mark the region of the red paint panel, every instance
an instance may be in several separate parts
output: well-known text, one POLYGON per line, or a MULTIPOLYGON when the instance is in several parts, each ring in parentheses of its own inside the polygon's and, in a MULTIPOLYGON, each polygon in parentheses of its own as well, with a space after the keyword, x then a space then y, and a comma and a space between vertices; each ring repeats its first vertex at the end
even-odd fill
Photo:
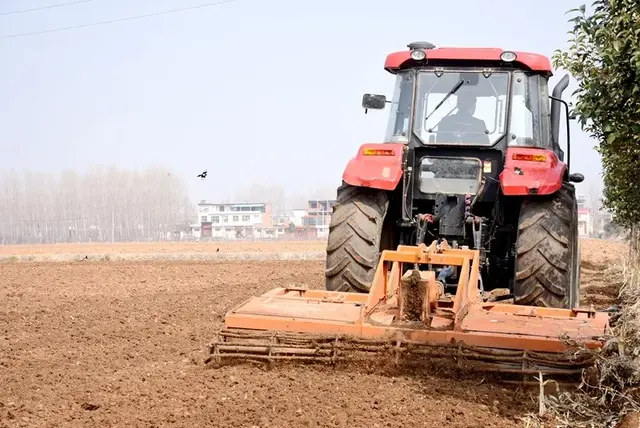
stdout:
POLYGON ((565 172, 567 168, 565 163, 561 162, 555 153, 549 150, 534 148, 510 147, 506 152, 504 168, 499 177, 503 194, 510 196, 519 196, 536 194, 539 195, 547 195, 555 193, 561 188, 565 172), (514 156, 522 158, 533 156, 537 157, 543 155, 547 158, 543 161, 519 160, 514 160, 514 156), (530 189, 537 189, 537 193, 532 193, 530 189))
MULTIPOLYGON (((500 56, 505 50, 498 48, 448 48, 444 47, 431 50, 426 50, 427 60, 431 59, 444 60, 453 60, 500 61, 500 56)), ((520 52, 514 52, 517 56, 515 63, 521 64, 527 67, 533 71, 547 72, 552 73, 552 69, 550 61, 546 56, 534 53, 520 52)), ((411 60, 411 51, 400 51, 388 55, 385 62, 385 69, 390 70, 396 70, 402 67, 405 62, 411 60)))
POLYGON ((402 177, 403 173, 402 168, 402 163, 403 153, 405 146, 404 144, 391 143, 377 144, 363 144, 360 148, 356 156, 350 160, 345 169, 342 178, 345 182, 353 186, 367 187, 384 190, 394 190, 402 177), (365 155, 364 152, 368 150, 390 150, 394 153, 391 155, 365 155))

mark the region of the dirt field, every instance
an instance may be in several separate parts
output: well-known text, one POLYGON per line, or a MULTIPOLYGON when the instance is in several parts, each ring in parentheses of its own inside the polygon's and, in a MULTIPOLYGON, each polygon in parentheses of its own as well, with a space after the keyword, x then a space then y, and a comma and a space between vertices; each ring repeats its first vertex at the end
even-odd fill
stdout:
POLYGON ((581 248, 581 305, 586 306, 593 305, 598 309, 606 308, 614 304, 617 297, 617 291, 622 282, 620 273, 623 259, 628 253, 628 246, 619 242, 604 241, 603 240, 583 240, 581 248))
MULTIPOLYGON (((226 310, 250 296, 280 285, 303 283, 315 288, 322 287, 323 261, 262 261, 249 263, 237 261, 88 261, 81 262, 0 262, 0 426, 127 426, 179 426, 276 427, 310 426, 433 427, 508 427, 525 426, 521 418, 537 408, 534 397, 518 388, 495 385, 477 378, 450 380, 418 373, 393 376, 353 369, 343 372, 322 367, 267 371, 250 365, 212 369, 204 367, 205 349, 226 310)), ((620 244, 598 241, 584 241, 582 255, 586 268, 582 275, 586 290, 609 296, 600 273, 619 259, 620 244)), ((102 253, 104 247, 88 246, 79 251, 65 246, 44 247, 0 247, 1 254, 77 254, 102 253)), ((292 251, 293 245, 301 251, 323 250, 324 244, 284 243, 285 247, 243 244, 224 251, 292 251)), ((136 244, 103 251, 117 253, 141 251, 158 254, 163 244, 136 244)), ((173 253, 183 243, 166 250, 173 253)), ((193 252, 200 243, 183 251, 193 252)))
POLYGON ((327 242, 320 240, 312 240, 304 241, 295 241, 225 242, 148 242, 120 244, 94 244, 75 244, 31 245, 0 246, 0 256, 47 255, 62 255, 66 254, 87 255, 120 254, 178 254, 215 253, 219 251, 224 253, 249 252, 271 253, 276 252, 299 252, 324 251, 327 242))

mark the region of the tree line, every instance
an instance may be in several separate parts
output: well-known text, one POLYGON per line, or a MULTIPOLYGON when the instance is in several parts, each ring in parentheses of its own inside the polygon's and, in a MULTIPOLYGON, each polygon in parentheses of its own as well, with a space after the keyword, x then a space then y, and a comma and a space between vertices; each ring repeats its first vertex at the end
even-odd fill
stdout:
POLYGON ((602 157, 604 190, 603 205, 613 213, 615 227, 623 228, 629 231, 630 251, 628 262, 618 279, 606 270, 603 274, 609 289, 616 294, 622 310, 611 317, 610 321, 615 339, 607 341, 602 353, 598 354, 596 376, 582 392, 587 395, 569 397, 561 412, 564 420, 571 416, 575 421, 582 420, 601 426, 615 424, 624 414, 624 419, 617 426, 634 425, 627 416, 637 418, 640 405, 638 400, 640 356, 640 199, 640 53, 640 5, 637 0, 594 0, 589 12, 584 4, 571 11, 568 47, 556 51, 553 59, 556 67, 563 68, 577 79, 578 87, 574 94, 577 101, 573 112, 596 143, 596 148, 602 157))
POLYGON ((164 167, 154 167, 139 171, 129 170, 112 167, 95 167, 83 174, 72 170, 60 173, 22 172, 11 171, 0 175, 0 244, 60 243, 65 242, 116 242, 170 239, 173 233, 182 230, 186 232, 191 221, 195 220, 195 209, 189 200, 187 188, 183 181, 164 167))
POLYGON ((636 264, 640 267, 640 182, 638 178, 640 166, 640 8, 636 0, 595 0, 590 11, 583 5, 571 11, 568 48, 555 51, 553 59, 555 66, 567 70, 579 83, 575 92, 576 104, 573 112, 578 118, 583 129, 588 132, 597 144, 596 148, 602 157, 604 189, 603 206, 613 212, 615 225, 630 230, 631 253, 636 264))

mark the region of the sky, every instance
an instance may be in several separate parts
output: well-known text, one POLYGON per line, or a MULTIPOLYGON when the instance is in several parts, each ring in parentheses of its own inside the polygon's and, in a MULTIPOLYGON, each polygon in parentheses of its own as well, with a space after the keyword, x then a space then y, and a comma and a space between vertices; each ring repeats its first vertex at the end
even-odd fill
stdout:
MULTIPOLYGON (((142 168, 157 164, 166 165, 185 179, 193 200, 226 198, 255 183, 283 185, 288 193, 317 194, 319 189, 333 198, 345 166, 363 142, 381 142, 386 127, 388 110, 364 113, 360 105, 363 92, 392 94, 394 78, 382 68, 387 53, 404 49, 410 41, 427 40, 438 46, 494 47, 552 55, 555 49, 566 47, 568 25, 566 11, 581 5, 581 0, 460 0, 454 1, 382 0, 241 0, 145 18, 55 32, 16 37, 7 36, 94 23, 200 5, 208 0, 93 0, 66 6, 15 14, 9 12, 72 2, 68 0, 0 0, 0 169, 55 171, 66 169, 83 170, 93 165, 112 165, 128 168, 142 168), (205 168, 209 171, 206 181, 195 177, 205 168)), ((585 194, 601 186, 601 164, 593 142, 575 121, 572 125, 572 171, 586 175, 577 192, 585 194)), ((566 73, 560 69, 551 80, 550 88, 566 73)), ((574 80, 565 94, 566 100, 575 88, 574 80)))

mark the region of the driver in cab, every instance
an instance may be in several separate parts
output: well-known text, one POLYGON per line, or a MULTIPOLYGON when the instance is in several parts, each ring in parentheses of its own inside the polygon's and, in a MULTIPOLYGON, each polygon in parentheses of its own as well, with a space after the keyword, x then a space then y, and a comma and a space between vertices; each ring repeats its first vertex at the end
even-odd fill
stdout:
POLYGON ((442 119, 438 127, 437 138, 437 142, 446 143, 485 144, 490 144, 485 121, 472 116, 475 113, 477 100, 476 96, 467 92, 458 94, 457 99, 457 112, 442 119))

